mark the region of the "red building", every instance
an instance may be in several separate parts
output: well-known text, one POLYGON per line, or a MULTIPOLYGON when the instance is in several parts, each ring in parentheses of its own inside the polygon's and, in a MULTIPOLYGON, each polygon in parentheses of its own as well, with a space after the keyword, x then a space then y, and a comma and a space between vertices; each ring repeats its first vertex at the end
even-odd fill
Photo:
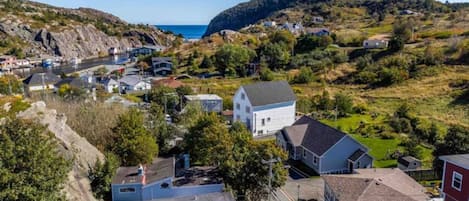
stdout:
POLYGON ((443 194, 445 201, 469 201, 469 154, 462 155, 454 155, 444 156, 438 157, 444 161, 443 184, 442 188, 443 190, 443 194))

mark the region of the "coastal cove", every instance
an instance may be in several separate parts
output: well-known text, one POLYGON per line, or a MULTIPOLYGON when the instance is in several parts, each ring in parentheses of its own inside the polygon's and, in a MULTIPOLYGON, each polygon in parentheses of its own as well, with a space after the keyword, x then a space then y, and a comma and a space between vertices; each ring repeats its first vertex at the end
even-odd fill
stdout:
POLYGON ((207 29, 208 25, 154 25, 158 28, 163 30, 164 31, 168 31, 172 32, 177 35, 182 34, 183 35, 185 39, 191 40, 196 39, 201 39, 203 35, 207 29))

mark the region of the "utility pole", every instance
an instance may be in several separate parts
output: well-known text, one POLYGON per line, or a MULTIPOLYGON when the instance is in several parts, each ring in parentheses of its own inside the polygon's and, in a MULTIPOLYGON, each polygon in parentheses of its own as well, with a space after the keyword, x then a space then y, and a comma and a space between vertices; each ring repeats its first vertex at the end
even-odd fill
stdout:
POLYGON ((279 162, 280 160, 279 158, 275 159, 271 156, 270 160, 266 161, 267 160, 262 160, 263 165, 264 164, 268 164, 269 166, 269 172, 268 189, 268 201, 271 201, 272 186, 273 168, 273 164, 279 162))
POLYGON ((45 73, 41 73, 42 85, 42 95, 43 101, 45 98, 45 84, 44 77, 45 73))
POLYGON ((297 201, 300 201, 300 184, 298 184, 297 189, 298 187, 297 197, 297 201))

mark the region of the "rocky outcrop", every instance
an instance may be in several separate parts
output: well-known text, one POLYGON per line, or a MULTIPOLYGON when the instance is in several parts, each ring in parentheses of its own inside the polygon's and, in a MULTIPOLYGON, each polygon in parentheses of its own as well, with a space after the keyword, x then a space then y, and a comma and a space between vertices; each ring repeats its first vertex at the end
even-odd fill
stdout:
POLYGON ((236 6, 226 10, 219 14, 213 19, 211 21, 204 36, 208 36, 219 31, 227 29, 234 30, 238 30, 250 24, 255 23, 260 20, 266 18, 270 15, 279 10, 286 8, 298 0, 252 0, 246 3, 242 3, 236 6))
MULTIPOLYGON (((9 14, 4 15, 0 15, 0 41, 9 38, 18 46, 19 44, 23 51, 28 55, 35 57, 60 56, 68 59, 76 57, 81 58, 86 58, 102 56, 108 53, 109 48, 113 47, 125 52, 128 48, 138 47, 144 45, 154 45, 171 46, 174 36, 166 34, 152 26, 134 25, 128 23, 113 15, 97 10, 89 8, 69 9, 55 7, 40 3, 26 1, 22 1, 21 8, 12 8, 9 14), (57 17, 50 17, 52 15, 57 17)), ((3 3, 0 0, 0 9, 3 3)))
POLYGON ((88 178, 88 171, 90 166, 93 167, 97 159, 104 160, 104 155, 84 138, 81 137, 66 124, 67 119, 63 114, 57 114, 56 110, 47 109, 45 102, 37 102, 32 104, 30 108, 18 114, 18 118, 37 120, 41 124, 47 127, 50 132, 54 134, 59 143, 59 147, 58 148, 61 154, 68 159, 73 160, 73 167, 68 176, 68 181, 66 182, 64 190, 68 201, 93 201, 97 200, 93 196, 91 191, 90 182, 88 178))

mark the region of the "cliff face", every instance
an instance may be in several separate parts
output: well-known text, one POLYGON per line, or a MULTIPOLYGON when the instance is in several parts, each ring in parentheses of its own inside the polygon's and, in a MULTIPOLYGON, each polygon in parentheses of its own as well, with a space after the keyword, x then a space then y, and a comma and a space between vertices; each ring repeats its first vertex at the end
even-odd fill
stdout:
POLYGON ((266 18, 272 14, 277 11, 288 7, 293 4, 298 0, 252 0, 246 3, 242 3, 232 8, 226 10, 219 14, 213 19, 211 21, 205 34, 203 35, 207 36, 222 30, 226 29, 237 30, 242 28, 250 24, 255 23, 260 20, 266 18))
POLYGON ((68 175, 68 179, 65 185, 64 192, 68 200, 73 201, 96 201, 91 191, 90 182, 88 178, 88 168, 93 167, 97 159, 104 160, 104 155, 84 138, 81 137, 66 124, 66 118, 64 115, 58 114, 55 110, 47 109, 44 102, 38 102, 32 104, 30 108, 18 114, 18 117, 25 119, 30 119, 39 121, 39 123, 47 127, 50 132, 54 134, 59 144, 58 151, 66 158, 73 161, 73 167, 68 175))
POLYGON ((11 47, 0 48, 0 53, 6 53, 9 49, 13 47, 20 48, 28 56, 32 57, 49 55, 52 56, 61 56, 67 59, 75 57, 83 58, 96 57, 107 53, 109 48, 114 47, 123 51, 129 48, 144 45, 156 45, 171 46, 174 36, 165 34, 155 28, 147 26, 128 24, 117 17, 97 10, 87 8, 71 9, 59 8, 37 3, 26 1, 14 1, 20 3, 14 4, 0 1, 0 40, 10 41, 11 47))

